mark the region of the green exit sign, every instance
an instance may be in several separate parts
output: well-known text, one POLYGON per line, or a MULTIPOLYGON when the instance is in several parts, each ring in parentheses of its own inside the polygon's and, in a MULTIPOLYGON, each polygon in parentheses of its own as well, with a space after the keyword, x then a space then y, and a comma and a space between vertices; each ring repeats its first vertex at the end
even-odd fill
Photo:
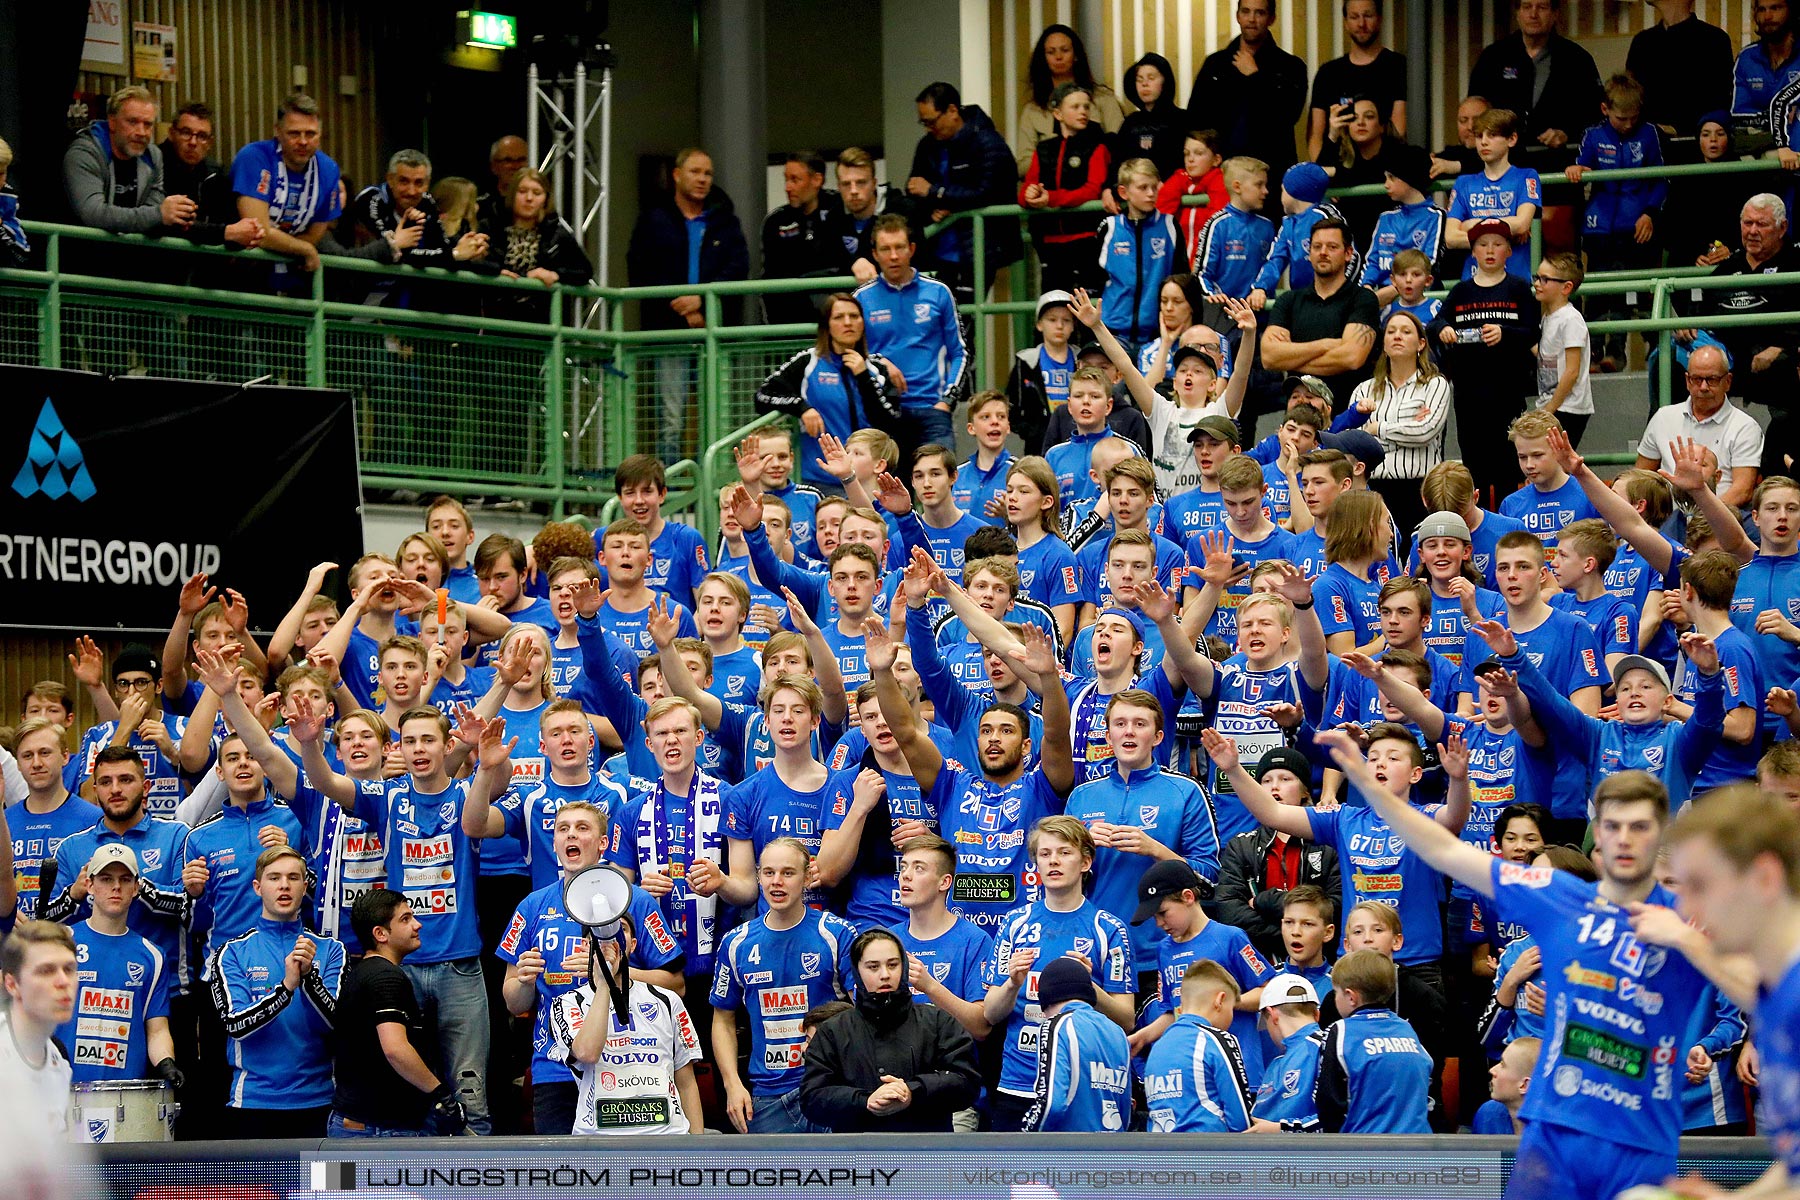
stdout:
POLYGON ((472 11, 467 13, 468 29, 466 44, 476 46, 499 49, 515 48, 517 44, 517 22, 514 16, 488 12, 472 11))

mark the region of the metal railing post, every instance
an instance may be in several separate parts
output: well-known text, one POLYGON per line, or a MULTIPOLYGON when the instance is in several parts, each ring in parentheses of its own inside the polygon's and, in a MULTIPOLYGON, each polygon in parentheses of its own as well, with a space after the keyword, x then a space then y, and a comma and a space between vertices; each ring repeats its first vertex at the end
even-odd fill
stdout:
MULTIPOLYGON (((1671 400, 1673 349, 1673 330, 1661 330, 1658 336, 1659 353, 1658 374, 1656 389, 1656 407, 1667 406, 1671 400)), ((1660 319, 1671 314, 1670 291, 1670 281, 1659 279, 1654 288, 1651 314, 1653 319, 1660 319)))
POLYGON ((696 430, 697 444, 706 445, 716 436, 724 402, 720 393, 722 376, 720 371, 718 330, 722 319, 722 305, 716 292, 709 291, 703 296, 704 337, 701 349, 701 361, 699 400, 699 418, 696 430))
POLYGON ((308 327, 308 341, 306 363, 307 386, 321 388, 327 387, 327 375, 325 287, 324 275, 326 269, 322 262, 311 274, 310 288, 313 307, 308 327))
POLYGON ((988 317, 985 311, 986 295, 986 266, 985 259, 986 241, 985 218, 978 209, 973 216, 973 302, 976 307, 973 316, 973 350, 976 360, 974 366, 977 389, 985 389, 989 383, 988 346, 988 317))
POLYGON ((546 411, 543 423, 545 434, 545 469, 556 495, 552 505, 552 519, 560 520, 566 515, 568 478, 566 452, 569 433, 565 409, 565 334, 559 326, 552 339, 545 377, 546 411))
POLYGON ((60 261, 61 238, 57 233, 51 233, 46 249, 46 268, 52 278, 46 290, 46 297, 40 329, 40 364, 46 367, 62 368, 61 308, 62 292, 60 261))

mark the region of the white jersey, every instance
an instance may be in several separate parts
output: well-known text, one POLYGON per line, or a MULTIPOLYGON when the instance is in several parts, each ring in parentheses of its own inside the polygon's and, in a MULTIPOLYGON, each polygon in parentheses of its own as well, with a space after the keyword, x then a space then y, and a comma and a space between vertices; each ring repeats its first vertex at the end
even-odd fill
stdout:
POLYGON ((9 1101, 2 1108, 11 1114, 9 1124, 17 1121, 44 1122, 37 1127, 56 1139, 67 1138, 73 1070, 55 1041, 48 1042, 45 1063, 34 1068, 23 1059, 14 1040, 9 1012, 0 1011, 0 1089, 4 1089, 9 1101))
POLYGON ((686 1134, 690 1128, 675 1082, 675 1072, 701 1058, 697 1033, 680 997, 660 987, 633 980, 630 990, 632 1027, 623 1027, 617 1013, 610 1014, 612 1027, 600 1059, 590 1066, 575 1061, 571 1047, 596 993, 592 983, 560 996, 550 1011, 549 1058, 567 1066, 578 1084, 578 1103, 572 1134, 686 1134))

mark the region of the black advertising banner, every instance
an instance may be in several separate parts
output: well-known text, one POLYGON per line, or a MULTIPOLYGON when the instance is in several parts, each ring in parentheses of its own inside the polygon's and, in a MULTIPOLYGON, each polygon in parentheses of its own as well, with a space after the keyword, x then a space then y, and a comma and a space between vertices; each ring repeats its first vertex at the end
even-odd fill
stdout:
POLYGON ((246 596, 253 626, 271 629, 300 591, 313 564, 332 560, 347 568, 362 553, 361 502, 353 400, 346 392, 289 387, 235 386, 0 365, 0 625, 101 632, 167 630, 182 581, 198 571, 246 596))

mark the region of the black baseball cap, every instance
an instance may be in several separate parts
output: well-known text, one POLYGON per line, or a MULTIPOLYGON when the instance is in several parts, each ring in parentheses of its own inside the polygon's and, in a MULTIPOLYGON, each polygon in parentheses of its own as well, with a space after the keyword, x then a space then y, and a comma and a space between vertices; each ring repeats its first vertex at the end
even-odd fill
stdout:
POLYGON ((1220 367, 1218 358, 1213 347, 1199 344, 1191 344, 1178 347, 1173 353, 1169 369, 1171 376, 1186 361, 1191 358, 1197 358, 1206 364, 1215 376, 1219 375, 1220 367))
POLYGON ((1183 890, 1192 890, 1198 895, 1204 892, 1205 886, 1190 864, 1184 860, 1161 860, 1153 865, 1141 876, 1138 886, 1139 902, 1131 920, 1132 925, 1141 924, 1155 915, 1163 900, 1171 896, 1179 896, 1183 890))

